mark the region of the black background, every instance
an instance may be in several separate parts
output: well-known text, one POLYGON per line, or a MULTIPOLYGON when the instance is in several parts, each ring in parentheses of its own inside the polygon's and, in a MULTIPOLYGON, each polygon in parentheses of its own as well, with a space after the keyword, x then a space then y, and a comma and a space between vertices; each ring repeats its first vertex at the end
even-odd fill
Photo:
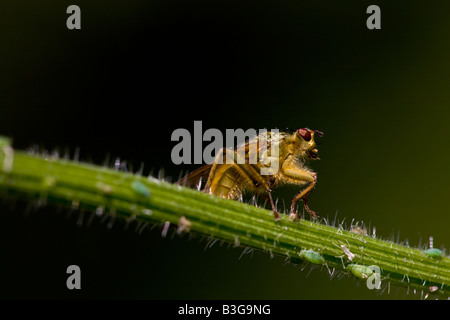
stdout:
MULTIPOLYGON (((197 166, 174 166, 169 155, 172 148, 171 133, 179 127, 193 131, 193 120, 202 120, 204 129, 308 127, 325 131, 326 139, 321 147, 322 161, 314 166, 320 174, 320 184, 310 204, 331 218, 340 209, 340 216, 375 221, 381 234, 387 238, 392 229, 400 229, 418 245, 419 228, 426 243, 429 234, 441 235, 438 244, 444 240, 445 223, 445 181, 435 183, 434 194, 425 194, 437 207, 431 207, 428 223, 420 222, 429 203, 412 202, 409 186, 434 185, 429 181, 441 175, 450 155, 427 141, 425 132, 432 130, 442 145, 446 140, 448 112, 448 33, 445 4, 402 1, 376 1, 382 10, 382 30, 367 30, 366 25, 368 1, 77 1, 73 3, 65 1, 3 1, 1 13, 0 133, 13 138, 15 148, 24 149, 35 145, 41 150, 70 150, 72 157, 79 146, 81 160, 99 164, 120 157, 135 171, 144 163, 144 174, 164 168, 167 177, 178 177, 179 173, 197 166), (66 9, 72 3, 81 7, 82 30, 68 30, 66 9), (409 163, 414 169, 400 176, 401 168, 409 169, 409 163), (422 175, 421 166, 426 166, 430 176, 422 175)), ((98 220, 86 227, 87 212, 81 227, 77 225, 79 214, 63 208, 43 207, 6 198, 1 204, 0 245, 0 297, 5 298, 137 298, 160 299, 342 299, 409 298, 405 293, 378 295, 352 279, 329 280, 326 271, 303 272, 263 253, 240 257, 242 249, 229 249, 227 244, 203 251, 206 240, 175 237, 162 240, 159 225, 139 235, 133 228, 125 230, 121 221, 117 221, 111 231, 98 220), (65 285, 66 269, 69 264, 78 264, 82 271, 82 291, 68 291, 65 285)))

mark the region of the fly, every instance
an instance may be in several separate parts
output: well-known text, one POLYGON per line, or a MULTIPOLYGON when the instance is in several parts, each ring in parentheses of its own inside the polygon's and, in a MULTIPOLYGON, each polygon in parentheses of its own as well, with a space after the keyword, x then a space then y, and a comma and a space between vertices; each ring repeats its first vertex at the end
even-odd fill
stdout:
POLYGON ((318 217, 317 213, 310 209, 308 205, 308 197, 317 183, 317 173, 311 170, 306 163, 310 160, 319 160, 315 139, 316 135, 322 138, 323 132, 302 128, 292 132, 268 132, 263 135, 259 134, 235 149, 223 148, 218 152, 214 162, 198 169, 179 181, 179 185, 196 186, 201 181, 207 182, 201 191, 228 199, 239 199, 244 192, 254 193, 269 200, 276 221, 280 219, 278 212, 272 197, 272 190, 282 185, 291 185, 303 187, 299 193, 293 198, 290 209, 291 219, 301 219, 295 208, 297 202, 301 199, 307 212, 314 218, 318 217), (278 170, 272 174, 266 175, 261 174, 261 170, 268 167, 268 160, 271 156, 271 144, 278 144, 278 170), (257 150, 260 155, 260 147, 264 142, 267 146, 267 152, 263 152, 255 164, 248 163, 250 150, 257 150), (245 161, 242 165, 237 160, 243 149, 245 150, 245 161), (233 158, 232 163, 226 163, 225 158, 233 158))

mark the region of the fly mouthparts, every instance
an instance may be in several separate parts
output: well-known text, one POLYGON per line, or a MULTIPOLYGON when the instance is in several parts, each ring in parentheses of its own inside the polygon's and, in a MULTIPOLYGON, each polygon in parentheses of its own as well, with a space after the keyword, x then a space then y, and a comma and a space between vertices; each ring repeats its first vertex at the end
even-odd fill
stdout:
POLYGON ((318 159, 318 154, 316 153, 318 153, 317 149, 315 149, 309 152, 308 153, 309 158, 312 159, 318 159))

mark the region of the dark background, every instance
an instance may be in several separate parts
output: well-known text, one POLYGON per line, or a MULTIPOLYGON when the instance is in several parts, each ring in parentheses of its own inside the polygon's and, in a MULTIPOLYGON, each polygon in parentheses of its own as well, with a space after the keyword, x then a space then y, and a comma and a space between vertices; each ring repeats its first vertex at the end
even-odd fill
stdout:
MULTIPOLYGON (((377 235, 423 246, 434 235, 434 247, 448 246, 450 157, 448 124, 450 119, 450 51, 448 10, 450 5, 445 2, 377 1, 182 1, 176 0, 142 1, 7 1, 1 4, 0 101, 0 134, 14 138, 14 148, 25 149, 36 144, 41 150, 74 150, 80 146, 82 160, 102 165, 107 155, 123 159, 136 170, 144 163, 146 173, 164 168, 166 176, 174 177, 197 166, 174 166, 171 161, 171 133, 179 127, 193 131, 193 120, 203 120, 203 129, 308 127, 326 132, 320 148, 321 160, 312 166, 319 174, 319 184, 310 198, 311 207, 325 217, 362 221, 376 226, 377 235), (372 3, 381 7, 382 30, 368 30, 366 9, 372 3), (80 5, 82 30, 68 30, 66 8, 72 4, 80 5)), ((123 298, 170 299, 392 299, 417 298, 393 287, 381 295, 366 288, 364 284, 347 277, 330 280, 326 271, 303 271, 265 253, 240 256, 243 249, 228 248, 226 244, 205 250, 206 240, 175 237, 161 238, 159 225, 140 234, 117 221, 111 231, 97 219, 89 226, 77 226, 77 213, 4 199, 0 203, 0 298, 123 298), (82 291, 66 290, 66 267, 71 264, 80 265, 82 273, 82 291)), ((289 190, 276 195, 290 202, 289 190)))

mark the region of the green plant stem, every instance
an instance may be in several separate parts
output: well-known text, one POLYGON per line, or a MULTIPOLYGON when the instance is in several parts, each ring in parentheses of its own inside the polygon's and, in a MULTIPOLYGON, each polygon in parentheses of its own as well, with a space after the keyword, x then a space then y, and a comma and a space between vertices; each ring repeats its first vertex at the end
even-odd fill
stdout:
POLYGON ((13 150, 4 137, 0 141, 0 195, 29 199, 39 199, 51 204, 58 204, 90 210, 100 215, 107 214, 134 220, 153 223, 167 223, 178 225, 178 232, 192 232, 227 241, 237 246, 246 246, 285 257, 295 263, 303 263, 300 251, 310 249, 322 256, 324 261, 322 268, 331 273, 336 269, 350 274, 348 266, 356 264, 368 266, 375 265, 381 269, 382 281, 421 290, 427 294, 431 291, 450 296, 450 260, 447 256, 431 257, 422 250, 360 234, 312 221, 303 220, 293 222, 284 214, 280 221, 275 222, 271 211, 235 201, 223 199, 190 189, 134 174, 98 166, 13 150))

